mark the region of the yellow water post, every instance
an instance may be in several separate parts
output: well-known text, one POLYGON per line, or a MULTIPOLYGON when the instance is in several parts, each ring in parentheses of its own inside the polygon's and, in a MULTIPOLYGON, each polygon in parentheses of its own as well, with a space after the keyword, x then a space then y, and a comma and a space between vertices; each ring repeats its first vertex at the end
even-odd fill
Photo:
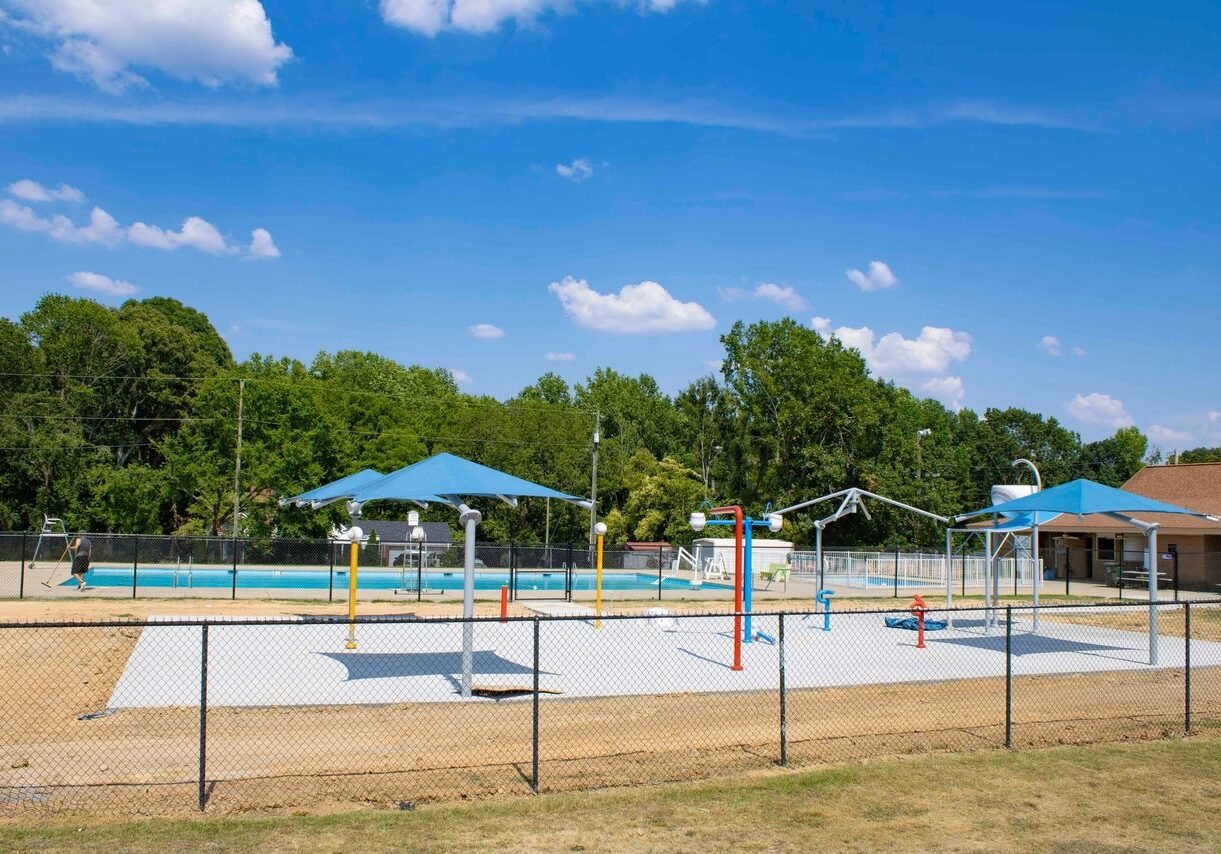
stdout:
POLYGON ((596 581, 595 610, 596 614, 595 627, 600 629, 601 625, 600 619, 601 613, 602 584, 603 568, 603 553, 604 537, 607 530, 606 523, 599 522, 595 525, 596 541, 596 581))
POLYGON ((358 649, 355 637, 355 625, 359 550, 363 532, 359 527, 354 526, 349 530, 350 546, 350 560, 348 610, 348 638, 345 648, 351 650, 358 649))

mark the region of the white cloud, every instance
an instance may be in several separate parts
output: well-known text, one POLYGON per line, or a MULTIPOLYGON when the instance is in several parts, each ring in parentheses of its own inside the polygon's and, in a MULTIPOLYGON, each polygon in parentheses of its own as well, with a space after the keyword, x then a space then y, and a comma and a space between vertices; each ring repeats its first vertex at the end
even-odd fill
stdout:
POLYGON ((617 293, 602 294, 591 289, 585 280, 566 276, 563 280, 549 284, 549 291, 557 296, 566 313, 581 326, 600 331, 624 334, 708 330, 715 326, 715 318, 697 302, 680 302, 658 283, 650 281, 625 286, 617 293))
POLYGON ((1211 411, 1207 413, 1207 418, 1210 423, 1214 424, 1221 423, 1221 411, 1211 411))
POLYGON ((1079 346, 1074 346, 1070 349, 1073 355, 1079 357, 1083 357, 1087 355, 1087 353, 1085 349, 1079 346))
POLYGON ((965 360, 972 350, 972 337, 967 333, 942 327, 924 326, 917 338, 909 339, 897 332, 888 333, 880 338, 868 327, 840 327, 832 330, 830 319, 816 316, 811 322, 812 327, 825 338, 834 337, 846 346, 857 349, 865 359, 870 370, 879 375, 889 378, 914 374, 942 374, 954 362, 965 360))
POLYGON ((92 211, 88 225, 78 226, 61 214, 49 218, 40 216, 27 206, 20 205, 8 199, 0 199, 0 223, 28 232, 43 233, 60 242, 76 244, 95 244, 113 246, 123 239, 122 229, 114 218, 100 208, 95 207, 92 211))
POLYGON ((504 336, 504 330, 492 324, 486 323, 480 323, 468 327, 469 334, 473 337, 481 339, 498 339, 504 336))
POLYGON ((866 292, 892 288, 900 282, 887 264, 881 261, 871 261, 866 272, 856 269, 848 269, 845 273, 848 279, 858 286, 861 290, 866 292))
POLYGON ((139 291, 137 287, 126 281, 118 280, 96 273, 83 271, 74 273, 68 278, 77 288, 110 296, 129 296, 139 291))
POLYGON ((1055 357, 1060 357, 1063 353, 1062 345, 1058 338, 1049 335, 1043 337, 1040 341, 1038 346, 1042 349, 1049 355, 1055 357))
MULTIPOLYGON (((23 231, 45 234, 57 241, 70 244, 115 246, 125 240, 137 246, 167 250, 189 247, 213 254, 235 254, 243 251, 242 247, 229 244, 213 223, 199 217, 187 217, 179 231, 168 230, 141 222, 125 227, 101 207, 93 207, 87 224, 78 225, 62 214, 46 217, 39 215, 31 208, 8 199, 0 198, 0 223, 23 231)), ((258 228, 251 231, 252 239, 247 251, 251 258, 268 259, 279 257, 280 253, 267 229, 258 228)))
POLYGON ((1161 445, 1171 445, 1191 442, 1194 438, 1190 432, 1160 425, 1150 425, 1145 432, 1153 441, 1161 445))
POLYGON ((257 228, 251 231, 251 241, 247 251, 250 257, 256 259, 275 259, 280 257, 281 253, 275 244, 269 231, 263 228, 257 228))
POLYGON ((149 84, 134 68, 152 68, 182 80, 194 80, 212 88, 236 81, 265 87, 277 85, 277 69, 293 56, 289 46, 275 43, 270 22, 260 0, 105 0, 7 0, 7 4, 25 17, 9 17, 8 22, 17 29, 53 44, 49 59, 56 68, 90 81, 105 91, 116 92, 149 84))
POLYGON ((467 371, 460 369, 449 369, 449 372, 457 383, 462 384, 469 384, 473 382, 473 377, 467 371))
POLYGON ((956 411, 962 409, 965 390, 962 379, 956 376, 948 376, 930 379, 919 387, 930 396, 956 411))
POLYGON ((746 299, 751 299, 772 302, 794 311, 800 311, 806 307, 806 301, 790 286, 783 286, 768 282, 762 282, 750 291, 737 288, 719 288, 718 291, 722 298, 730 302, 746 299))
POLYGON ((228 244, 217 228, 211 223, 199 217, 192 216, 185 219, 180 231, 167 230, 140 222, 133 224, 128 230, 128 238, 134 245, 171 251, 185 246, 216 255, 231 253, 237 251, 228 244))
POLYGON ((1134 420, 1127 412, 1122 401, 1100 393, 1095 392, 1087 395, 1078 394, 1065 406, 1070 416, 1084 423, 1097 424, 1114 428, 1128 427, 1134 425, 1134 420))
POLYGON ((557 174, 574 182, 579 183, 589 178, 595 173, 592 164, 586 159, 582 158, 578 158, 573 160, 570 164, 558 164, 554 167, 557 174))
POLYGON ((56 201, 78 203, 83 202, 85 198, 84 194, 78 189, 62 183, 58 188, 47 187, 36 181, 28 179, 21 179, 10 184, 7 188, 7 192, 13 197, 32 202, 52 202, 56 201))
MULTIPOLYGON (((448 30, 479 34, 494 31, 507 21, 512 20, 519 26, 529 26, 543 14, 566 12, 575 5, 576 0, 380 0, 381 15, 387 23, 405 28, 429 37, 448 30)), ((619 0, 619 5, 633 5, 640 13, 651 12, 665 13, 690 0, 638 0, 630 3, 619 0)), ((693 0, 702 4, 707 0, 693 0)))
POLYGON ((549 361, 559 361, 566 362, 575 360, 575 354, 568 352, 550 352, 550 351, 545 354, 545 359, 549 361))

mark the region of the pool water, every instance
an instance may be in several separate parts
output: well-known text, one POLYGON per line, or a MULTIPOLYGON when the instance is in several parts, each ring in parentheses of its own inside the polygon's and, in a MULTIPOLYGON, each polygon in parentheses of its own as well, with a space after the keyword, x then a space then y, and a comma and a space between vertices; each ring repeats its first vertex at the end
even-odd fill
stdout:
MULTIPOLYGON (((304 589, 342 589, 348 586, 348 571, 336 569, 333 581, 327 571, 290 570, 238 570, 237 588, 304 589)), ((232 570, 208 569, 178 569, 171 567, 140 566, 135 580, 138 588, 229 589, 233 586, 232 570)), ((417 589, 417 572, 361 569, 357 577, 358 589, 365 590, 417 589)), ((517 573, 517 590, 564 591, 566 586, 566 572, 562 571, 521 571, 517 573)), ((603 590, 658 590, 658 579, 655 573, 616 573, 603 573, 603 590)), ((97 567, 90 568, 86 578, 87 583, 96 587, 132 587, 134 574, 130 567, 97 567)), ((463 569, 449 570, 429 570, 423 573, 422 585, 425 591, 461 591, 463 584, 463 569)), ((498 590, 510 582, 508 571, 476 570, 474 587, 478 590, 498 590)), ((596 574, 591 571, 572 572, 572 590, 594 590, 596 574)), ((694 590, 687 580, 664 577, 661 587, 668 590, 694 590)), ((730 585, 704 582, 704 588, 733 589, 730 585)), ((61 586, 74 585, 75 581, 68 579, 61 586)))

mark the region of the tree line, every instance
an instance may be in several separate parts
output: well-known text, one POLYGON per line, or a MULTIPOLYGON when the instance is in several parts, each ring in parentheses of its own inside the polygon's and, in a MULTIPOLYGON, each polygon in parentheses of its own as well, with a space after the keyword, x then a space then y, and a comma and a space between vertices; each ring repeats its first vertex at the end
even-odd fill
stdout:
MULTIPOLYGON (((871 375, 859 353, 790 320, 735 325, 720 339, 724 349, 720 374, 699 378, 671 398, 650 375, 629 376, 604 366, 576 385, 548 372, 507 400, 462 393, 448 371, 403 364, 367 351, 319 352, 311 361, 257 354, 239 362, 205 315, 171 298, 132 299, 117 308, 62 295, 47 295, 17 321, 0 320, 0 529, 37 529, 44 514, 64 517, 72 530, 193 535, 316 537, 347 517, 338 505, 318 511, 279 505, 279 500, 366 467, 387 472, 445 450, 573 494, 590 494, 592 435, 599 429, 598 509, 613 544, 630 540, 690 543, 687 515, 703 500, 741 504, 755 512, 855 485, 945 515, 985 505, 990 485, 1016 479, 1009 462, 1020 456, 1036 460, 1048 485, 1083 476, 1118 486, 1141 466, 1149 451, 1146 437, 1133 427, 1090 443, 1052 418, 1017 408, 956 411, 871 375), (241 474, 236 478, 240 407, 241 474)), ((588 512, 566 504, 524 501, 517 507, 487 505, 480 536, 486 541, 581 542, 588 536, 588 512)), ((881 510, 868 519, 859 514, 827 529, 828 544, 937 545, 942 533, 914 516, 881 510)), ((782 536, 808 543, 816 512, 795 515, 782 536)), ((368 510, 381 518, 403 518, 408 508, 388 504, 368 510)), ((452 509, 431 507, 422 516, 456 525, 452 509)), ((1205 458, 1216 448, 1184 452, 1183 460, 1205 458)))

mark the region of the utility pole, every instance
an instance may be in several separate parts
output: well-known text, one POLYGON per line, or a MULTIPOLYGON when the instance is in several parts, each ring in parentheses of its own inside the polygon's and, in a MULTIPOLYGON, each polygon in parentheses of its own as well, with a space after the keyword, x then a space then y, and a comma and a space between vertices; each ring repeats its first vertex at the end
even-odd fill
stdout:
POLYGON ((240 507, 240 483, 243 424, 244 380, 239 380, 239 400, 237 420, 237 430, 235 464, 235 486, 233 520, 233 535, 235 539, 238 535, 238 530, 240 507))
POLYGON ((595 527, 597 516, 597 481, 598 455, 600 439, 600 411, 595 412, 595 428, 593 434, 591 490, 591 501, 589 531, 589 541, 592 547, 596 539, 595 527))

